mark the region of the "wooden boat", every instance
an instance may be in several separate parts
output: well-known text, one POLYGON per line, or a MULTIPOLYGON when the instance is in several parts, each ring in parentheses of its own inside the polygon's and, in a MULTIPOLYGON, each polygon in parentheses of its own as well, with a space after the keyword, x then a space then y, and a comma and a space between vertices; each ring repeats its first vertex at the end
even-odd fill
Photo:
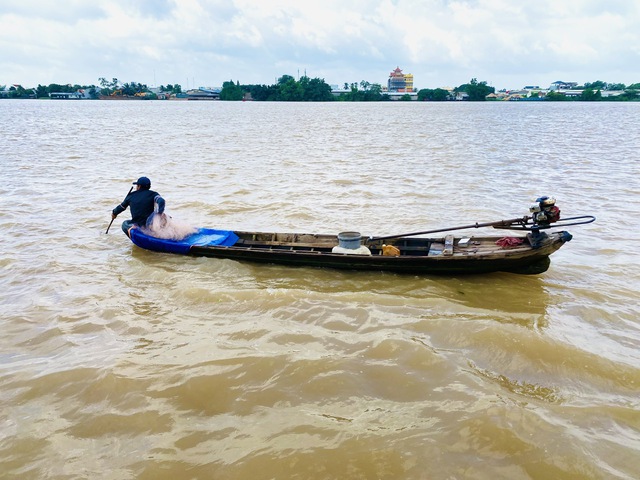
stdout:
MULTIPOLYGON (((362 237, 356 232, 344 232, 338 235, 322 234, 252 232, 217 230, 204 228, 180 241, 160 239, 147 234, 141 229, 135 228, 130 231, 131 242, 142 248, 159 252, 298 266, 306 266, 369 271, 383 271, 412 274, 467 274, 497 272, 508 272, 524 274, 538 274, 548 270, 550 263, 549 256, 573 238, 567 231, 545 232, 534 231, 521 236, 459 236, 449 235, 433 237, 398 236, 382 237, 362 237)), ((475 228, 488 225, 498 228, 512 228, 514 222, 522 223, 522 219, 471 225, 475 228)), ((448 230, 454 230, 465 227, 456 227, 448 230)))

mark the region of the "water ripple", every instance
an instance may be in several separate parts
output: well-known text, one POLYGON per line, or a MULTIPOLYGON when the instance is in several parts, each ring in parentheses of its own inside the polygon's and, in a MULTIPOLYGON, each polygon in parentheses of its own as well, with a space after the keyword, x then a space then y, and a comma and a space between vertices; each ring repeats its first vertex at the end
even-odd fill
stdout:
POLYGON ((316 104, 237 102, 63 102, 1 100, 0 118, 7 118, 0 141, 0 228, 5 232, 0 263, 0 315, 4 334, 0 339, 0 470, 13 478, 297 478, 511 478, 633 478, 637 474, 640 378, 637 239, 632 235, 640 210, 640 183, 637 167, 639 109, 640 103, 450 103, 316 104), (391 234, 520 217, 538 195, 556 195, 564 216, 596 215, 597 223, 571 228, 574 240, 554 255, 550 271, 532 278, 507 274, 436 278, 298 268, 156 254, 133 247, 115 222, 107 236, 110 212, 140 175, 150 176, 172 216, 190 224, 233 229, 324 233, 357 230, 365 234, 391 234))

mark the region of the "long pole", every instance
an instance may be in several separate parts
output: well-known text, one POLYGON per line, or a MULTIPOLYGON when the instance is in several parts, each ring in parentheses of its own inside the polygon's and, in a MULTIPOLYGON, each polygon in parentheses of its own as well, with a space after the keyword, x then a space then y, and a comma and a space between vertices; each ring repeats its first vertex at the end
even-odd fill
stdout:
POLYGON ((371 241, 382 240, 395 238, 413 236, 457 230, 459 230, 472 228, 508 226, 517 223, 525 224, 531 217, 525 216, 520 218, 483 223, 477 223, 469 225, 454 227, 439 229, 416 232, 395 235, 372 237, 370 237, 366 240, 371 241))
MULTIPOLYGON (((115 218, 112 217, 111 221, 108 226, 106 230, 105 234, 108 234, 108 232, 112 224, 115 219, 115 218)), ((129 191, 127 195, 127 196, 132 192, 133 188, 133 186, 132 186, 129 191)), ((126 200, 126 197, 125 198, 126 200)))

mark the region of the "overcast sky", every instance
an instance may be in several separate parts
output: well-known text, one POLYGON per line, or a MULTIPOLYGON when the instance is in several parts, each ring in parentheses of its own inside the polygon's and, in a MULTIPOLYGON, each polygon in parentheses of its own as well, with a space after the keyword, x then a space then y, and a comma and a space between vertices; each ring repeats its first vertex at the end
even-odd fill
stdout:
POLYGON ((396 67, 414 75, 416 88, 456 87, 475 78, 499 89, 537 85, 547 88, 553 81, 640 83, 640 0, 141 0, 0 0, 0 85, 21 84, 26 87, 56 83, 98 84, 99 77, 144 83, 153 86, 180 83, 184 89, 196 86, 221 86, 224 81, 233 80, 245 84, 274 84, 283 74, 323 79, 331 85, 365 81, 386 85, 389 74, 396 67))

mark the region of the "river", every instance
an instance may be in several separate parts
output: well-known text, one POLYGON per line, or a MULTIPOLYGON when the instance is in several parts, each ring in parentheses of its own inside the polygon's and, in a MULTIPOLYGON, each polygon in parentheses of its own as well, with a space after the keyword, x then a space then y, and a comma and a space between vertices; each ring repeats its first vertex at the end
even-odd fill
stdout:
POLYGON ((13 479, 476 479, 637 479, 640 475, 640 247, 638 221, 640 217, 640 103, 515 102, 493 103, 311 103, 1 100, 0 105, 0 227, 3 234, 0 261, 0 478, 13 479), (105 235, 111 212, 141 174, 166 198, 168 214, 188 224, 225 229, 322 233, 356 230, 365 235, 393 234, 519 217, 539 195, 555 195, 563 216, 595 215, 595 223, 567 228, 575 238, 552 256, 551 269, 537 277, 502 273, 477 276, 432 277, 285 267, 151 253, 133 246, 119 228, 124 212, 105 235))

